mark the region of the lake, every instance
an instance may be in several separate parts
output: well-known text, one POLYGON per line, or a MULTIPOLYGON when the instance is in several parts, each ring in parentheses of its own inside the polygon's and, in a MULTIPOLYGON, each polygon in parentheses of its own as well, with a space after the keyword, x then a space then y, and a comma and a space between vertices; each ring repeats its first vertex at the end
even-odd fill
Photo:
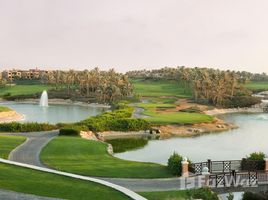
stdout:
POLYGON ((0 103, 0 105, 6 106, 11 108, 12 109, 25 116, 23 122, 45 122, 49 123, 54 124, 61 122, 65 123, 76 122, 80 121, 87 118, 91 116, 95 116, 103 112, 105 109, 103 108, 91 106, 84 106, 69 104, 71 105, 49 105, 49 107, 42 107, 37 104, 32 104, 9 102, 3 102, 5 103, 0 103))
POLYGON ((221 160, 240 159, 253 152, 258 151, 262 151, 268 154, 268 114, 264 113, 260 113, 258 114, 231 114, 219 116, 226 121, 237 124, 240 128, 225 132, 209 134, 197 137, 187 138, 173 138, 162 140, 150 140, 146 146, 142 148, 122 153, 115 154, 116 157, 129 160, 151 162, 166 164, 169 157, 174 151, 186 157, 195 162, 204 161, 208 159, 217 160, 221 160))

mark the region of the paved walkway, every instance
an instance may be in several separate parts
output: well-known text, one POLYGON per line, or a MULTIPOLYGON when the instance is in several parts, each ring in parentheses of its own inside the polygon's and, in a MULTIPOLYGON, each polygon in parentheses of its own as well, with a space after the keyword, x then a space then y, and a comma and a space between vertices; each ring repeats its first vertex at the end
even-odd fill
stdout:
POLYGON ((14 135, 27 137, 27 141, 23 143, 23 144, 19 146, 11 152, 8 159, 12 161, 14 161, 22 163, 29 164, 41 167, 46 167, 41 163, 39 155, 42 149, 48 142, 58 135, 58 131, 49 131, 45 132, 35 132, 29 133, 9 134, 6 135, 14 135))
MULTIPOLYGON (((181 189, 185 189, 186 185, 185 186, 185 181, 187 181, 187 187, 190 188, 196 187, 198 183, 198 176, 195 181, 193 178, 186 180, 182 178, 173 178, 151 179, 141 179, 119 178, 112 178, 92 177, 113 183, 129 189, 135 191, 164 191, 181 189)), ((9 160, 10 160, 22 163, 29 164, 41 167, 46 167, 40 161, 39 156, 42 149, 51 139, 58 135, 58 131, 52 131, 48 132, 28 133, 16 134, 17 135, 28 137, 27 141, 15 149, 10 153, 9 160)), ((7 134, 10 135, 14 135, 14 134, 7 134)))
POLYGON ((60 199, 44 197, 42 197, 34 195, 25 194, 11 191, 4 190, 0 189, 0 199, 5 200, 60 200, 60 199))

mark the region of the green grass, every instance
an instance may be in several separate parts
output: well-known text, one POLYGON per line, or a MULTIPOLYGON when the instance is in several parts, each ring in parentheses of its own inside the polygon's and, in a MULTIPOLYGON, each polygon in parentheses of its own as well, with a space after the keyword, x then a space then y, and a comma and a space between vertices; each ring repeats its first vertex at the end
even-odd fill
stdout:
POLYGON ((254 81, 256 82, 251 82, 247 84, 246 85, 247 88, 254 91, 263 91, 268 90, 268 81, 264 82, 259 81, 261 82, 254 81))
POLYGON ((169 104, 155 103, 139 103, 138 106, 139 107, 146 109, 155 108, 167 108, 165 109, 170 108, 174 108, 177 106, 173 104, 169 104))
POLYGON ((214 192, 213 194, 209 189, 193 189, 189 190, 181 190, 173 191, 155 192, 140 192, 139 194, 143 196, 149 200, 183 200, 194 199, 213 200, 218 200, 217 196, 214 192))
POLYGON ((13 110, 7 107, 0 106, 0 112, 6 112, 11 111, 13 110))
POLYGON ((37 85, 21 85, 7 86, 3 88, 1 88, 0 92, 0 96, 4 96, 5 95, 10 94, 10 96, 23 95, 29 95, 33 94, 40 93, 44 90, 48 90, 53 88, 52 86, 44 85, 41 84, 37 85))
POLYGON ((114 177, 137 178, 153 178, 170 177, 171 175, 168 171, 167 167, 162 165, 151 163, 146 163, 122 160, 112 156, 107 153, 107 144, 105 143, 87 140, 76 137, 67 137, 61 136, 54 139, 45 147, 41 153, 41 160, 47 165, 56 169, 73 173, 92 176, 107 177, 114 177))
POLYGON ((25 141, 26 139, 24 137, 14 136, 8 136, 0 135, 0 157, 6 159, 7 159, 10 152, 25 141))
POLYGON ((120 139, 115 139, 107 140, 106 142, 111 144, 113 147, 114 154, 115 153, 120 153, 125 152, 131 150, 132 150, 143 147, 148 144, 148 139, 140 138, 124 138, 120 139))
POLYGON ((51 174, 47 173, 20 167, 4 164, 0 163, 0 188, 2 189, 31 194, 42 196, 74 200, 86 200, 90 199, 107 200, 107 199, 114 200, 114 199, 119 200, 129 199, 128 197, 121 193, 110 188, 94 183, 75 179, 58 175, 51 174))
POLYGON ((172 112, 168 113, 162 112, 155 112, 154 110, 150 109, 143 111, 144 116, 145 115, 150 116, 150 117, 145 119, 156 125, 165 125, 169 124, 188 125, 192 124, 201 123, 211 122, 213 121, 213 117, 205 114, 197 113, 177 112, 172 112))
POLYGON ((142 108, 145 109, 142 114, 150 117, 145 119, 155 125, 156 125, 179 124, 177 125, 188 124, 193 124, 200 123, 209 122, 213 121, 213 117, 200 113, 193 112, 193 110, 186 110, 183 112, 165 112, 165 109, 171 108, 175 108, 174 100, 172 100, 166 101, 160 98, 156 99, 156 98, 152 99, 149 99, 149 103, 139 103, 137 106, 142 108), (161 110, 164 112, 159 112, 156 110, 161 110))
POLYGON ((159 81, 147 80, 142 80, 138 79, 140 80, 132 80, 132 82, 134 86, 134 92, 142 96, 152 97, 167 96, 174 96, 183 98, 187 98, 191 97, 191 91, 188 89, 186 90, 180 85, 176 82, 175 81, 157 80, 159 81))

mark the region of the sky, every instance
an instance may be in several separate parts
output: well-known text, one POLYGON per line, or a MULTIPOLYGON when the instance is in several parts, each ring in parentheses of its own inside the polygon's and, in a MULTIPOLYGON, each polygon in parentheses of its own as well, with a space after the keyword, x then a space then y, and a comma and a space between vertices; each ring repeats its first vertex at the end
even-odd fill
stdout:
POLYGON ((183 66, 192 67, 210 67, 223 69, 242 70, 254 72, 268 72, 268 0, 262 0, 121 0, 0 0, 0 71, 9 68, 19 68, 24 69, 36 67, 47 69, 81 69, 99 67, 104 70, 111 68, 124 72, 128 70, 183 66))

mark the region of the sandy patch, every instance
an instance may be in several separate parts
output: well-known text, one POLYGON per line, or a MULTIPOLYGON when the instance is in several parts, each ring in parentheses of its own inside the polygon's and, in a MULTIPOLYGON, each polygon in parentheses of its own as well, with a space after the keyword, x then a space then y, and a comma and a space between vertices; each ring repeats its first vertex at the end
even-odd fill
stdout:
POLYGON ((20 114, 15 111, 10 111, 6 112, 0 112, 0 123, 5 123, 18 121, 22 121, 24 119, 24 115, 20 114))

